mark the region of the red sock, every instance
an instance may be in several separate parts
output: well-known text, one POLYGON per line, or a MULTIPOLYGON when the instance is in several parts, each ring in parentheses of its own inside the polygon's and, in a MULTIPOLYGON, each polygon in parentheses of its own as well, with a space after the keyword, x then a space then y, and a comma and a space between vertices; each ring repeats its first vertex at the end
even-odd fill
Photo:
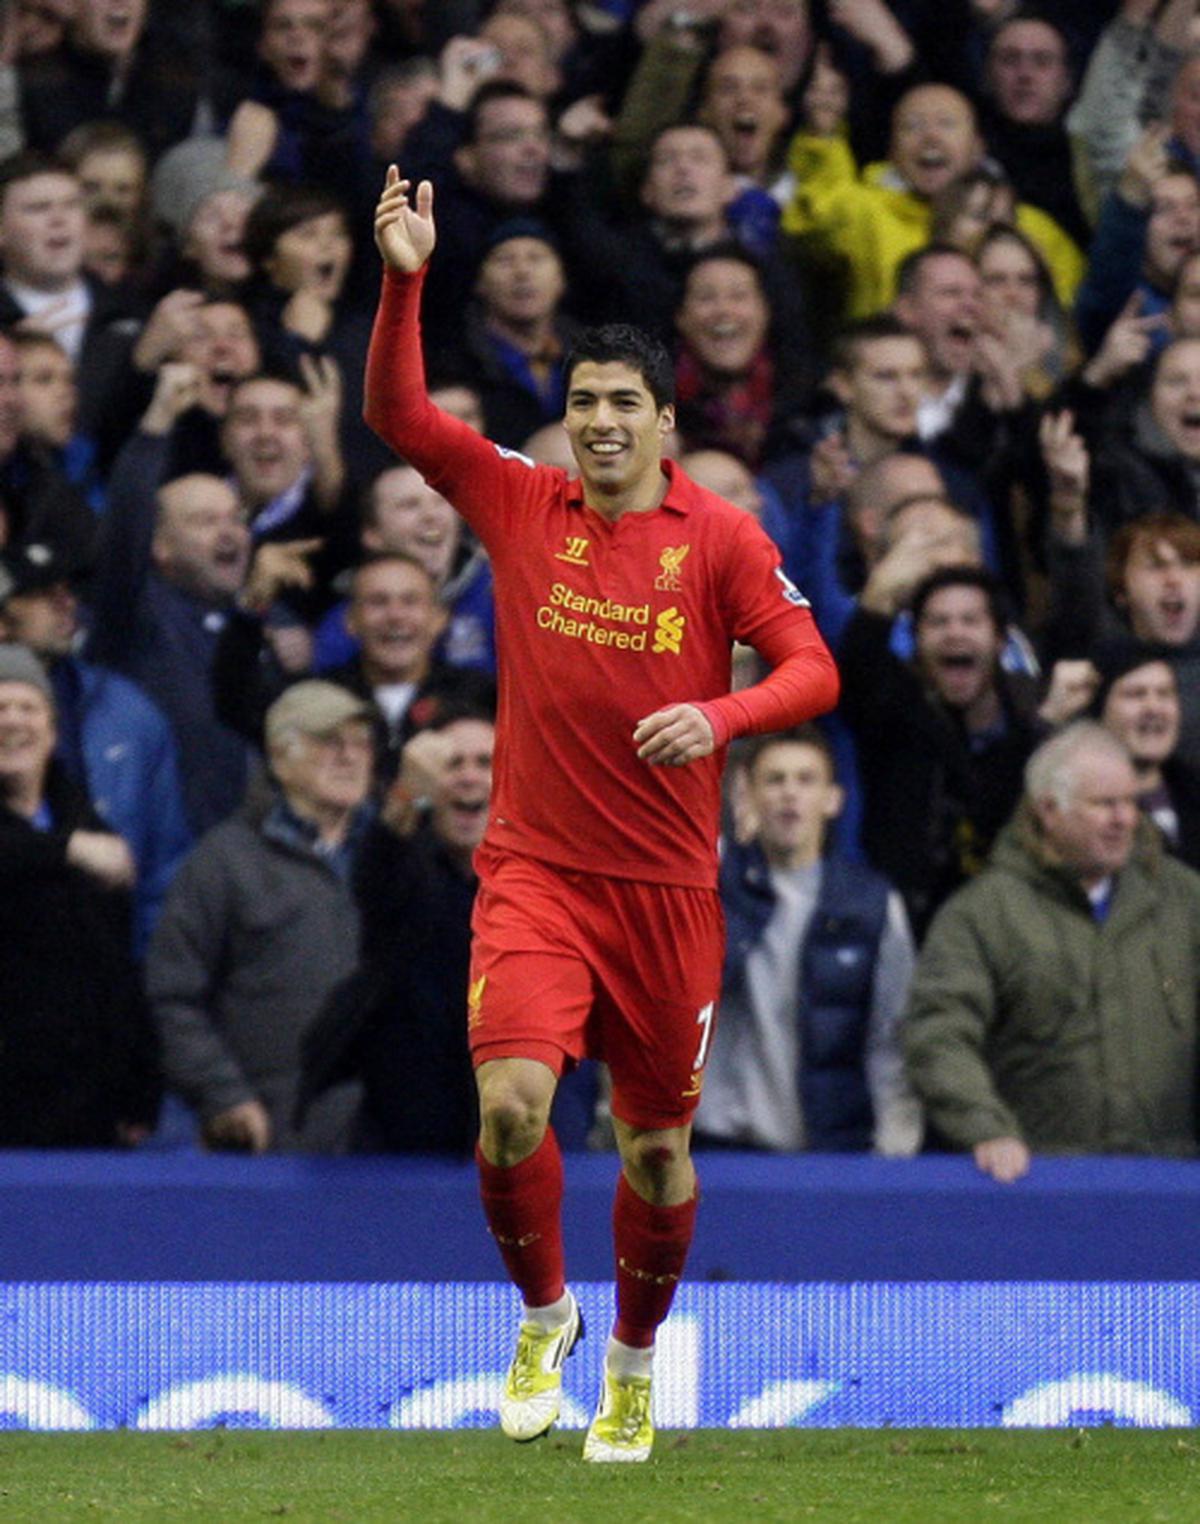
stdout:
POLYGON ((491 1164, 476 1147, 481 1196, 488 1226, 499 1247, 510 1278, 520 1291, 527 1307, 545 1306, 559 1299, 566 1291, 561 1226, 563 1179, 561 1155, 554 1132, 548 1128, 541 1143, 531 1156, 508 1169, 491 1164))
POLYGON ((666 1319, 681 1275, 694 1231, 697 1197, 679 1205, 659 1206, 645 1202, 630 1186, 622 1172, 618 1182, 613 1215, 614 1240, 617 1265, 617 1316, 613 1337, 625 1344, 643 1349, 653 1344, 656 1328, 666 1319))

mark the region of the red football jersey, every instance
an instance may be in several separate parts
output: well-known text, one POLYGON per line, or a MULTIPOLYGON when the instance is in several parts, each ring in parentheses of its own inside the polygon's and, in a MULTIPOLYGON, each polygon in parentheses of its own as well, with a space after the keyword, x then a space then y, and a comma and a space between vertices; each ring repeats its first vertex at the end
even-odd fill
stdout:
POLYGON ((660 507, 609 521, 585 504, 580 481, 495 445, 432 405, 426 396, 418 324, 420 280, 387 273, 368 360, 366 415, 373 428, 461 512, 490 553, 494 575, 499 692, 495 773, 487 842, 492 846, 593 873, 676 884, 714 886, 724 744, 734 734, 778 729, 822 713, 836 701, 837 674, 805 601, 781 572, 779 553, 751 515, 693 483, 672 461, 663 462, 670 486, 660 507), (639 719, 680 701, 702 704, 720 744, 713 756, 682 766, 651 766, 638 759, 632 733, 639 719), (729 695, 733 641, 750 644, 781 669, 755 688, 729 695))

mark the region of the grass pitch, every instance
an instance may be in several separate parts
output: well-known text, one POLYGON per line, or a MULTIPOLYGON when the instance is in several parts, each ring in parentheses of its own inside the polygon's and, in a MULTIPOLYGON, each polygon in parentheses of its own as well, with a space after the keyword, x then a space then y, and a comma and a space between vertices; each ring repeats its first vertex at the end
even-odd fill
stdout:
POLYGON ((291 1524, 476 1524, 715 1524, 818 1519, 833 1524, 963 1524, 1050 1521, 1061 1524, 1195 1524, 1200 1518, 1200 1430, 1087 1429, 1074 1431, 775 1431, 659 1433, 653 1460, 642 1466, 583 1466, 580 1434, 557 1434, 531 1446, 515 1447, 494 1432, 415 1433, 210 1431, 187 1434, 0 1434, 0 1520, 5 1524, 86 1520, 131 1524, 225 1524, 282 1519, 291 1524))

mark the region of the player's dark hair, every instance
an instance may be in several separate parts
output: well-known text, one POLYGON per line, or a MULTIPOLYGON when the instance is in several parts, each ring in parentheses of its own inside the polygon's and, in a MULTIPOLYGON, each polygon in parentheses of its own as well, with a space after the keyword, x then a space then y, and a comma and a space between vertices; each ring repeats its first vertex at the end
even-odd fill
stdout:
POLYGON ((914 625, 919 624, 929 598, 944 588, 953 587, 976 588, 985 594, 989 615, 996 630, 1002 634, 1007 628, 1009 615, 1003 587, 996 577, 985 568, 963 564, 939 568, 923 579, 914 591, 911 607, 914 625))
POLYGON ((673 362, 667 349, 660 341, 639 328, 625 324, 608 324, 586 329, 576 337, 566 362, 565 370, 567 390, 569 394, 575 368, 582 363, 623 364, 638 372, 659 409, 675 403, 675 384, 673 362))
POLYGON ((742 751, 739 759, 747 774, 751 774, 762 755, 775 746, 793 744, 805 745, 820 753, 825 760, 831 780, 837 781, 836 763, 832 747, 825 733, 814 723, 809 722, 778 732, 754 737, 742 751))
POLYGON ((862 348, 877 341, 897 339, 908 339, 921 343, 917 336, 896 317, 886 312, 853 321, 841 329, 834 342, 832 368, 845 374, 853 371, 859 360, 862 348))

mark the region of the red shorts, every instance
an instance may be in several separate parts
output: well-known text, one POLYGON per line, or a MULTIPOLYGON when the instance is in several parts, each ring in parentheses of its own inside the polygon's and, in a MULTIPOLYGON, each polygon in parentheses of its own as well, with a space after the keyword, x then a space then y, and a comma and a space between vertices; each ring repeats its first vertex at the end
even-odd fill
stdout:
POLYGON ((515 1056, 539 1060, 559 1074, 585 1056, 605 1061, 612 1073, 612 1114, 633 1127, 653 1130, 685 1125, 697 1106, 712 1033, 724 948, 724 918, 717 891, 612 878, 553 866, 535 859, 485 850, 476 854, 481 881, 474 907, 468 1026, 474 1064, 515 1056))

